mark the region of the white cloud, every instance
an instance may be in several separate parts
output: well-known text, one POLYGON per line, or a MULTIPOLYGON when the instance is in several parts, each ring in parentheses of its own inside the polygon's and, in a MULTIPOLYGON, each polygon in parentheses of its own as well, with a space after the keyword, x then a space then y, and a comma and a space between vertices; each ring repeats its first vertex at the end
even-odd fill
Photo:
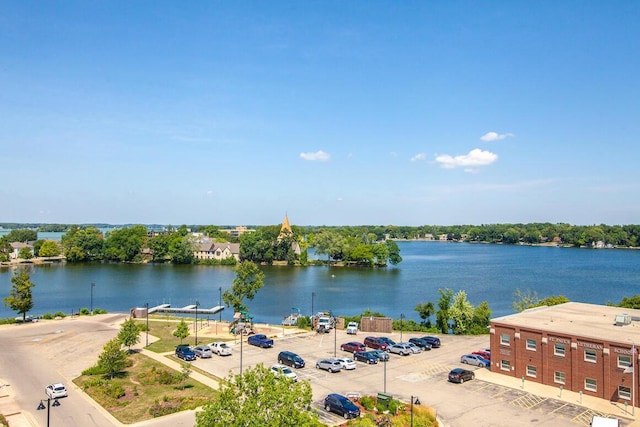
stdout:
POLYGON ((495 132, 489 132, 479 138, 481 139, 481 140, 486 142, 500 140, 504 139, 508 137, 512 137, 516 135, 511 133, 499 134, 495 132))
POLYGON ((426 154, 422 153, 419 153, 415 155, 409 160, 412 162, 424 160, 426 159, 426 154))
POLYGON ((300 157, 306 160, 313 161, 328 161, 330 158, 330 154, 324 152, 324 151, 320 150, 314 153, 310 152, 304 153, 300 153, 300 157))
POLYGON ((460 155, 454 157, 450 155, 439 155, 435 157, 436 162, 440 163, 443 168, 447 168, 466 167, 467 169, 475 167, 484 166, 494 163, 498 158, 497 154, 488 151, 484 151, 478 148, 471 150, 468 154, 460 155))

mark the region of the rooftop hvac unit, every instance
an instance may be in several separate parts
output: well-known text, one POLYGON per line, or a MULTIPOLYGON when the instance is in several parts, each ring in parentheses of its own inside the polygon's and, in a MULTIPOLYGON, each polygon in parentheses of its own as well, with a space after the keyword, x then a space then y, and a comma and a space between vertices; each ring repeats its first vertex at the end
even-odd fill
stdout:
POLYGON ((632 318, 630 314, 617 314, 615 317, 615 322, 616 326, 622 326, 631 324, 632 318))

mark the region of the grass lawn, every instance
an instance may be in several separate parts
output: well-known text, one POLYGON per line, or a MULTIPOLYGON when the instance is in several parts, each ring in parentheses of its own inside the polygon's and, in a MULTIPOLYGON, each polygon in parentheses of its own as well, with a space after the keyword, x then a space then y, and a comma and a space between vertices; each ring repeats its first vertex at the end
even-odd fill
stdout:
MULTIPOLYGON (((149 345, 147 349, 154 352, 161 353, 175 350, 176 346, 181 343, 180 339, 176 338, 173 333, 176 329, 181 318, 172 318, 156 319, 149 320, 149 334, 159 338, 159 340, 149 345)), ((183 344, 195 345, 195 335, 190 335, 182 341, 183 344)), ((146 320, 140 320, 136 322, 144 328, 146 325, 146 320)), ((184 319, 188 322, 190 320, 184 319)))
POLYGON ((215 391, 204 385, 190 378, 185 380, 182 372, 173 371, 166 366, 138 353, 128 355, 128 366, 125 371, 111 379, 103 375, 81 376, 73 381, 77 385, 122 423, 128 424, 184 410, 194 409, 202 405, 215 396, 215 391))

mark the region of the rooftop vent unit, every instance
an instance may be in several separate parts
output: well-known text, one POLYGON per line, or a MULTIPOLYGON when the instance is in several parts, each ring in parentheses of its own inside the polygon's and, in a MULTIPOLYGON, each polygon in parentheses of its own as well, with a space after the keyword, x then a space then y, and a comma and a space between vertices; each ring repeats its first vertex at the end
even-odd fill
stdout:
POLYGON ((615 325, 618 326, 622 326, 631 324, 632 320, 632 316, 629 314, 617 314, 615 317, 615 325))

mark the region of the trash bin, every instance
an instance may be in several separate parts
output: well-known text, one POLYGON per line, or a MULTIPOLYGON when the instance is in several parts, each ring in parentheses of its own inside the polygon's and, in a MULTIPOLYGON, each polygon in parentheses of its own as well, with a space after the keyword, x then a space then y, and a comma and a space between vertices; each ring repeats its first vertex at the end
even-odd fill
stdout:
POLYGON ((378 405, 386 409, 391 401, 392 397, 390 394, 384 393, 378 393, 377 396, 377 401, 378 405))

